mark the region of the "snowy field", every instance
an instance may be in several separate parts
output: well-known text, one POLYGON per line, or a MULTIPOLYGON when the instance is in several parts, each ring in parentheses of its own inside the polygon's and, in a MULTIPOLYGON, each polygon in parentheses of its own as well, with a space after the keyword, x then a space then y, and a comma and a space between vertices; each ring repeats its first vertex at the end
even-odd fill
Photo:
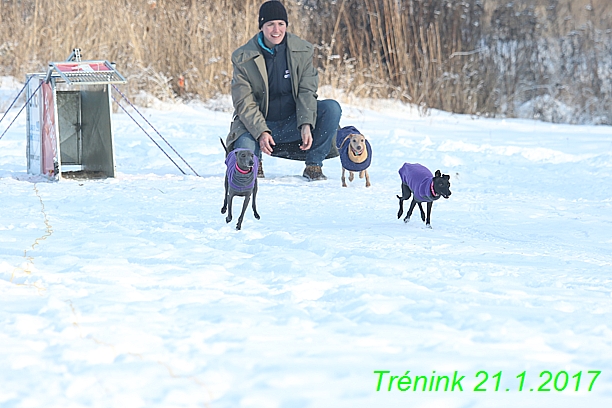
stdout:
MULTIPOLYGON (((566 126, 526 120, 488 119, 434 112, 423 118, 407 106, 391 102, 355 101, 343 105, 342 126, 353 125, 367 135, 373 147, 370 189, 359 179, 341 189, 339 159, 329 160, 323 165, 328 181, 308 183, 300 179, 303 163, 264 157, 265 178, 259 182, 258 208, 262 220, 255 220, 249 208, 240 232, 222 216, 224 156, 218 137, 227 133, 231 113, 210 110, 201 105, 159 105, 141 111, 201 176, 183 175, 124 113, 113 115, 118 178, 102 180, 63 180, 53 184, 26 174, 25 111, 0 141, 0 405, 4 407, 257 407, 276 408, 437 407, 612 407, 612 128, 601 126, 566 126), (397 219, 400 166, 405 162, 416 162, 451 175, 451 198, 434 203, 430 230, 415 215, 408 225, 397 219)), ((2 89, 5 107, 19 88, 2 89)), ((0 134, 17 113, 14 108, 0 125, 0 134)), ((235 214, 242 200, 234 200, 235 214)))

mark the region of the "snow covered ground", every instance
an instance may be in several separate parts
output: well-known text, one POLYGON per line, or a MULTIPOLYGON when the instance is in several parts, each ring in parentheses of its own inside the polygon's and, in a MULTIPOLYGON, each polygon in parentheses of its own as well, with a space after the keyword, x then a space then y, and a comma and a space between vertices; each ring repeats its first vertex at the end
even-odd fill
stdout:
MULTIPOLYGON (((264 157, 266 178, 260 181, 257 222, 249 209, 240 232, 220 214, 223 197, 224 154, 218 138, 227 132, 231 114, 195 105, 161 105, 141 111, 201 176, 183 176, 126 114, 113 115, 118 178, 104 180, 45 182, 26 173, 25 113, 21 115, 0 143, 0 407, 262 407, 279 408, 334 407, 607 407, 612 403, 612 128, 601 126, 566 126, 526 120, 481 119, 437 112, 422 118, 408 106, 384 101, 356 101, 343 105, 342 125, 355 125, 372 143, 371 189, 359 178, 344 189, 340 185, 341 167, 337 159, 324 162, 328 181, 308 183, 300 179, 303 163, 264 157), (400 188, 398 170, 404 162, 418 162, 451 175, 451 198, 434 203, 430 230, 415 215, 408 225, 396 218, 400 188)), ((18 111, 14 108, 0 125, 1 133, 18 111)), ((19 88, 3 89, 4 104, 19 88)))

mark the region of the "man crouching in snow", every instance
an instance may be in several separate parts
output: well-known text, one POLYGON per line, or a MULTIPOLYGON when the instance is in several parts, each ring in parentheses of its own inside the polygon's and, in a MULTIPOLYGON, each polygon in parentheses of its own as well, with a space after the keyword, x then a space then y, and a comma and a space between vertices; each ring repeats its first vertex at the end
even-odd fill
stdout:
POLYGON ((313 45, 286 31, 288 24, 287 11, 280 1, 267 1, 260 6, 258 23, 260 32, 232 53, 233 74, 231 89, 234 111, 233 120, 226 142, 228 149, 245 148, 251 150, 260 158, 259 177, 264 177, 261 156, 262 152, 273 156, 305 161, 306 166, 302 175, 309 181, 327 180, 322 171, 323 159, 338 156, 332 141, 338 128, 341 115, 340 105, 334 100, 317 101, 318 73, 313 64, 313 45))

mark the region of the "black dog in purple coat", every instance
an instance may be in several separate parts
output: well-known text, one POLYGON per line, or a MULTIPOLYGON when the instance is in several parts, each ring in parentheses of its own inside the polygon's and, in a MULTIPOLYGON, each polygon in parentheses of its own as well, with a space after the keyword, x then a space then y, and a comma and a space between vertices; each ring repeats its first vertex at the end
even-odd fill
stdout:
POLYGON ((441 197, 448 199, 451 194, 450 187, 450 176, 441 174, 440 170, 437 170, 434 176, 429 169, 419 164, 404 163, 399 172, 402 182, 402 196, 397 196, 399 203, 398 219, 403 215, 403 201, 408 200, 412 194, 413 198, 405 218, 404 222, 408 222, 417 203, 421 214, 421 219, 425 222, 427 227, 431 229, 430 219, 433 202, 441 197), (427 203, 427 214, 425 215, 422 205, 423 201, 427 203))

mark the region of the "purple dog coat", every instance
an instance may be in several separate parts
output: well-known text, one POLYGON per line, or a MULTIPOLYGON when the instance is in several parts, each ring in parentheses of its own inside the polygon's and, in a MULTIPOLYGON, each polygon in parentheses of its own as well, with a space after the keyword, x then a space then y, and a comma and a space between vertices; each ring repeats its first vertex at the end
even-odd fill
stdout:
POLYGON ((354 126, 347 126, 337 130, 336 143, 336 147, 338 148, 342 166, 345 170, 356 172, 360 172, 367 169, 370 166, 372 157, 372 150, 370 144, 367 139, 365 140, 367 157, 362 163, 356 163, 350 159, 349 155, 350 141, 346 138, 352 134, 362 134, 354 126))
POLYGON ((405 163, 400 169, 399 173, 403 184, 405 184, 409 187, 413 194, 414 198, 417 202, 432 202, 440 197, 433 192, 433 175, 430 170, 420 164, 405 163))
POLYGON ((239 192, 244 192, 253 189, 256 180, 258 169, 258 156, 253 155, 254 164, 250 172, 244 173, 239 169, 237 165, 236 152, 243 150, 251 150, 242 148, 238 148, 230 152, 226 158, 225 162, 227 167, 226 173, 229 187, 239 192))

